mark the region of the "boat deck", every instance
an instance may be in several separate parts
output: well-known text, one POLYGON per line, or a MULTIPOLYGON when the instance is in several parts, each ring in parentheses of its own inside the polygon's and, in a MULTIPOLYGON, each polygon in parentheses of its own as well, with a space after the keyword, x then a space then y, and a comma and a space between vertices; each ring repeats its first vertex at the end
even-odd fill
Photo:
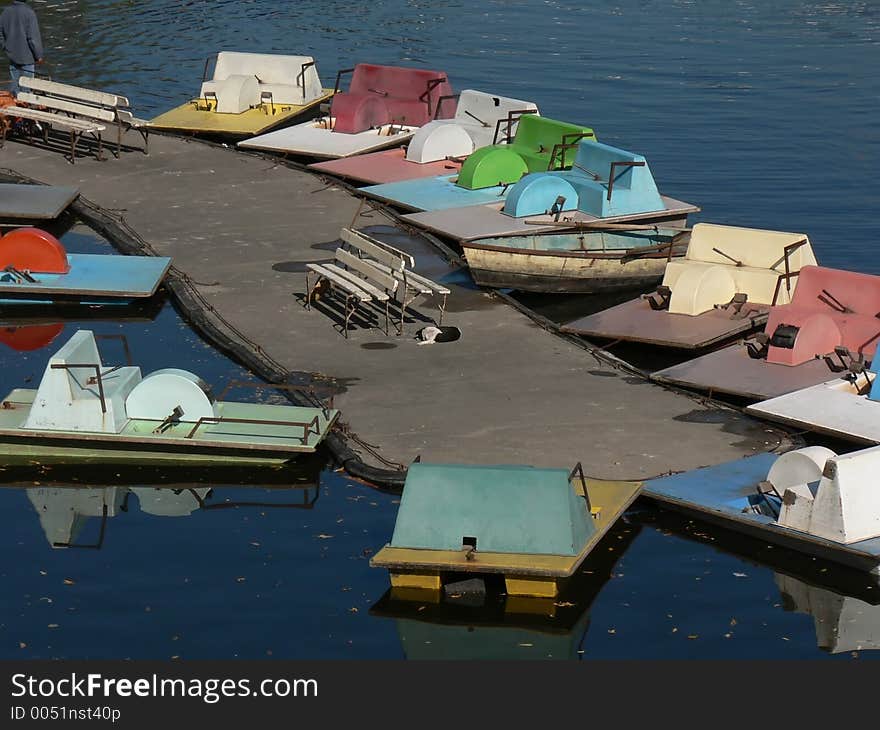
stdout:
POLYGON ((70 271, 65 274, 32 274, 37 283, 27 282, 0 281, 0 295, 37 300, 60 298, 86 299, 95 297, 129 299, 150 297, 155 293, 171 264, 171 259, 167 257, 130 256, 91 254, 67 254, 70 271))
POLYGON ((260 134, 282 124, 288 124, 311 111, 317 110, 321 103, 328 101, 333 95, 333 89, 324 89, 324 95, 305 105, 281 104, 250 109, 240 114, 217 113, 197 108, 196 100, 192 100, 160 115, 150 121, 150 128, 194 134, 208 134, 239 137, 245 137, 260 134))
POLYGON ((29 177, 49 183, 79 185, 83 196, 108 210, 124 210, 125 222, 160 254, 174 257, 175 266, 187 274, 203 305, 183 300, 182 311, 197 323, 205 321, 237 343, 260 345, 261 374, 273 374, 269 357, 299 380, 337 392, 335 402, 348 431, 347 441, 371 466, 407 465, 418 455, 429 461, 490 464, 513 463, 553 466, 582 461, 587 474, 602 479, 633 479, 720 462, 788 444, 785 434, 731 410, 721 409, 651 383, 590 354, 581 343, 553 334, 498 296, 475 287, 466 270, 446 261, 429 241, 381 224, 388 222, 374 211, 356 223, 416 256, 416 271, 452 289, 444 322, 462 329, 460 341, 419 347, 413 335, 437 313, 433 303, 420 301, 401 338, 361 324, 345 339, 339 332, 339 315, 329 307, 303 308, 306 263, 332 259, 341 227, 350 225, 360 202, 340 186, 258 156, 192 140, 156 134, 149 156, 133 153, 102 163, 83 158, 73 167, 57 153, 9 140, 4 151, 4 164, 29 177))
POLYGON ((859 569, 876 573, 880 564, 880 537, 849 544, 840 543, 778 525, 767 515, 742 511, 750 495, 755 495, 758 483, 765 479, 776 457, 770 453, 755 456, 689 472, 645 481, 643 495, 666 507, 687 513, 768 542, 790 548, 823 559, 831 560, 859 569))

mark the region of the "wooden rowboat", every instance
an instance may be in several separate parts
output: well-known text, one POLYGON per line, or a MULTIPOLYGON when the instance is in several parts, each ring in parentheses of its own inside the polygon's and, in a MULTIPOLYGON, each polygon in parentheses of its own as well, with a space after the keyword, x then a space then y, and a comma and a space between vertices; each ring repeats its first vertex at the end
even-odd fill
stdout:
POLYGON ((669 259, 684 256, 691 232, 681 229, 648 227, 644 230, 587 230, 571 233, 488 238, 461 243, 473 278, 477 284, 488 287, 547 293, 595 293, 651 286, 660 282, 669 259))

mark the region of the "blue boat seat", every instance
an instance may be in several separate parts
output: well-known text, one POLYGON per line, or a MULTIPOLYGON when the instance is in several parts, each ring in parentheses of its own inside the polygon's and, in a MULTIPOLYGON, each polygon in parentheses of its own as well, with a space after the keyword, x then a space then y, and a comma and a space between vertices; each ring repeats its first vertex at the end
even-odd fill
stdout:
POLYGON ((589 139, 581 140, 571 170, 533 173, 525 176, 510 189, 503 212, 515 217, 543 214, 550 211, 556 200, 552 186, 545 178, 560 178, 577 194, 565 201, 564 210, 579 210, 598 217, 629 215, 664 210, 664 205, 646 160, 643 156, 589 139))
POLYGON ((125 403, 127 396, 141 380, 140 368, 131 366, 127 367, 109 368, 102 365, 93 332, 81 329, 49 360, 24 427, 27 429, 119 433, 127 422, 125 403))

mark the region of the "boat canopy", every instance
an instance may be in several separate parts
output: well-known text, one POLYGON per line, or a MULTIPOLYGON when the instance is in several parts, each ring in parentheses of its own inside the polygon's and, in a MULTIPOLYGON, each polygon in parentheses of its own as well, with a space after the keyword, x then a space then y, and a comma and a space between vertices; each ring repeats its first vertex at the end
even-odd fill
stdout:
POLYGON ((221 51, 217 55, 212 79, 202 82, 200 97, 206 99, 216 99, 215 112, 222 113, 239 114, 264 103, 305 105, 324 95, 314 60, 311 56, 302 56, 221 51))
POLYGON ((647 162, 643 156, 589 139, 585 139, 578 144, 576 156, 571 169, 563 171, 535 172, 527 175, 515 184, 508 194, 503 209, 506 214, 516 217, 539 215, 549 212, 579 210, 598 217, 604 217, 635 214, 663 210, 664 205, 647 162))
POLYGON ((790 302, 797 283, 797 273, 804 266, 817 264, 807 236, 802 234, 702 223, 694 224, 688 251, 683 259, 671 261, 667 265, 662 285, 671 291, 668 309, 670 313, 696 316, 732 301, 735 295, 744 295, 747 301, 754 304, 777 304, 790 302))
POLYGON ((514 183, 526 173, 566 168, 571 165, 575 156, 573 152, 580 140, 587 138, 595 139, 596 135, 591 128, 551 119, 534 114, 525 114, 520 117, 514 138, 509 144, 494 144, 477 150, 464 162, 456 185, 470 190, 514 183))
POLYGON ((419 163, 435 162, 451 157, 463 157, 469 155, 476 149, 497 143, 507 142, 514 136, 520 116, 524 114, 539 114, 535 103, 468 89, 460 93, 454 119, 436 119, 423 126, 415 135, 409 144, 406 157, 408 161, 419 163))
POLYGON ((451 118, 457 109, 454 99, 442 100, 454 94, 444 72, 432 70, 361 63, 353 69, 348 91, 334 94, 330 115, 334 118, 334 132, 352 134, 393 123, 419 127, 437 118, 451 118))

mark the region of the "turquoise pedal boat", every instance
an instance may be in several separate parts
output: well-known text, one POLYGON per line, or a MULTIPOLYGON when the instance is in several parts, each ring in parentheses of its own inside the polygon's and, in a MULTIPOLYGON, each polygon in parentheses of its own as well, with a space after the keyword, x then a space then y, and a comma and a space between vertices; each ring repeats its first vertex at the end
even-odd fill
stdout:
POLYGON ((102 365, 93 332, 80 329, 48 362, 38 389, 15 389, 5 397, 0 408, 0 458, 19 459, 27 455, 42 463, 104 462, 165 463, 231 463, 278 464, 315 451, 334 425, 339 412, 322 404, 310 407, 215 401, 206 384, 194 374, 178 369, 163 369, 142 377, 140 367, 102 365))

